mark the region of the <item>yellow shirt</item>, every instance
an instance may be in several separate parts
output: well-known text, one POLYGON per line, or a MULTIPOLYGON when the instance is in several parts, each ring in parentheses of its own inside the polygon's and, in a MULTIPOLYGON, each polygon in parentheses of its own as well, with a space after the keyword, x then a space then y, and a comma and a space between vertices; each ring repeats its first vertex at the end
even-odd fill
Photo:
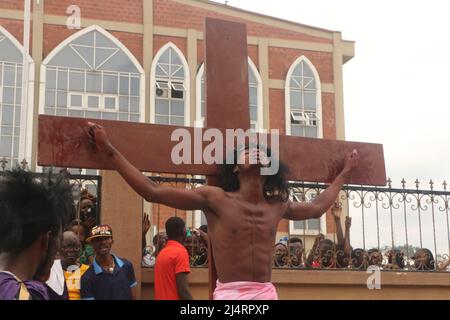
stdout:
POLYGON ((69 271, 63 270, 69 297, 69 300, 80 300, 80 286, 81 278, 84 273, 89 267, 90 266, 82 264, 78 269, 73 271, 69 271))

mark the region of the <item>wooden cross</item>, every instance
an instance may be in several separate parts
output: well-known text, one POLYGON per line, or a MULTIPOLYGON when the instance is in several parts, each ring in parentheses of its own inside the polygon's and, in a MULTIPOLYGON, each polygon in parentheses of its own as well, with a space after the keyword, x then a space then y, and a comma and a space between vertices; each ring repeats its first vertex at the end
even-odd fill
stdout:
MULTIPOLYGON (((237 128, 248 129, 250 125, 248 87, 247 38, 245 24, 206 18, 204 35, 205 43, 206 124, 208 128, 237 128)), ((360 165, 354 170, 350 184, 386 185, 386 178, 382 145, 288 136, 280 136, 280 144, 279 157, 288 165, 290 172, 287 179, 299 181, 331 182, 342 169, 345 155, 356 148, 360 155, 360 165)), ((219 166, 203 164, 174 164, 171 160, 171 150, 179 141, 171 141, 171 133, 178 128, 184 128, 190 131, 192 137, 203 129, 187 127, 100 120, 93 120, 104 126, 112 143, 134 165, 142 171, 150 172, 204 175, 209 176, 208 183, 214 185, 219 166)), ((113 169, 103 162, 100 157, 92 153, 83 129, 86 125, 86 119, 39 115, 38 164, 80 168, 113 169)), ((211 253, 210 256, 210 290, 214 289, 216 277, 211 253)), ((202 142, 203 147, 209 143, 202 142)))

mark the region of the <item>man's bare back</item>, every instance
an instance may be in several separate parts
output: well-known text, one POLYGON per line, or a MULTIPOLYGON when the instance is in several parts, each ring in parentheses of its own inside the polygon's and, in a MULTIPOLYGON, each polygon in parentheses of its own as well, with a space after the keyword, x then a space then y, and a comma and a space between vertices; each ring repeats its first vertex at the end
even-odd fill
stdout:
POLYGON ((234 192, 225 192, 222 188, 208 186, 189 190, 158 185, 149 179, 128 162, 123 156, 110 142, 103 127, 94 123, 88 123, 88 136, 94 150, 102 155, 106 161, 113 165, 120 174, 135 191, 148 201, 162 204, 182 210, 204 210, 208 224, 208 234, 213 248, 215 264, 219 281, 223 283, 242 281, 263 282, 269 282, 271 278, 272 257, 278 223, 283 218, 294 220, 302 220, 314 218, 318 218, 328 210, 334 202, 344 184, 350 176, 353 169, 357 165, 359 157, 355 150, 347 156, 344 168, 327 189, 309 203, 294 203, 289 200, 283 201, 267 201, 263 191, 266 177, 260 175, 261 158, 265 155, 258 150, 254 151, 247 150, 241 154, 245 161, 243 165, 236 165, 236 170, 239 181, 239 189, 234 192), (257 164, 251 164, 248 160, 252 157, 257 160, 257 164))

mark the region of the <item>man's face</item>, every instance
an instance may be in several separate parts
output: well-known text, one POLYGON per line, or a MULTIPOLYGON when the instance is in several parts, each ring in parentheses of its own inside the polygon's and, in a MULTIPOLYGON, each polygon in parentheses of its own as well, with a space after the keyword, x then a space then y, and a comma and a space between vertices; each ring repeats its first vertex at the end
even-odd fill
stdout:
POLYGON ((414 264, 416 269, 425 269, 427 265, 428 260, 428 256, 426 252, 423 250, 418 250, 414 256, 414 264))
POLYGON ((269 166, 269 161, 268 157, 266 153, 263 149, 251 146, 242 150, 238 151, 237 166, 241 172, 247 169, 252 166, 269 166))
POLYGON ((70 265, 76 264, 81 248, 80 242, 77 238, 69 237, 65 236, 63 239, 61 248, 60 252, 61 256, 61 260, 67 264, 70 265))
POLYGON ((274 254, 277 260, 281 261, 282 258, 287 255, 287 252, 286 247, 280 244, 279 244, 275 246, 275 252, 274 254))
POLYGON ((90 199, 82 199, 80 205, 80 210, 81 212, 84 216, 88 214, 93 207, 94 204, 93 203, 90 199))
POLYGON ((374 252, 370 254, 370 265, 381 266, 383 258, 381 253, 377 251, 374 251, 374 252))
POLYGON ((290 243, 289 246, 290 254, 293 255, 297 256, 301 256, 303 248, 302 243, 298 242, 293 242, 295 243, 290 243))
POLYGON ((93 239, 92 239, 91 243, 93 248, 96 255, 106 255, 110 254, 111 248, 112 248, 113 240, 111 237, 98 237, 93 239))

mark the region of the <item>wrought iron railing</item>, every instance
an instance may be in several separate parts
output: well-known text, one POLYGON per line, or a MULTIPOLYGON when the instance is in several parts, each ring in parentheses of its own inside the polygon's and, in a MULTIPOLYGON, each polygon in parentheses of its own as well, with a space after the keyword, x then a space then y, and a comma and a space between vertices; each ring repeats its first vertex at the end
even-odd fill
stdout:
MULTIPOLYGON (((371 265, 376 265, 385 270, 389 269, 411 271, 436 271, 449 260, 450 244, 449 204, 450 194, 445 181, 441 190, 435 190, 433 181, 428 182, 428 189, 421 189, 418 179, 414 183, 415 188, 410 189, 406 188, 406 181, 402 179, 400 188, 392 188, 392 181, 388 179, 386 187, 379 187, 350 185, 344 186, 338 200, 343 204, 343 220, 336 220, 343 225, 349 224, 347 217, 352 219, 349 229, 350 246, 346 246, 333 230, 324 235, 320 232, 323 228, 323 220, 317 220, 315 229, 307 230, 307 224, 303 223, 303 229, 289 230, 286 241, 278 245, 274 259, 274 268, 309 268, 362 270, 371 265), (291 244, 290 238, 298 238, 291 244), (310 245, 316 240, 317 246, 310 245)), ((289 182, 292 200, 309 201, 325 189, 328 185, 315 183, 289 182)), ((194 236, 187 244, 193 266, 207 266, 206 247, 201 238, 194 236)), ((170 177, 152 176, 154 181, 179 187, 194 188, 205 184, 205 180, 201 178, 170 177)), ((328 213, 328 224, 336 222, 332 214, 328 213)))

